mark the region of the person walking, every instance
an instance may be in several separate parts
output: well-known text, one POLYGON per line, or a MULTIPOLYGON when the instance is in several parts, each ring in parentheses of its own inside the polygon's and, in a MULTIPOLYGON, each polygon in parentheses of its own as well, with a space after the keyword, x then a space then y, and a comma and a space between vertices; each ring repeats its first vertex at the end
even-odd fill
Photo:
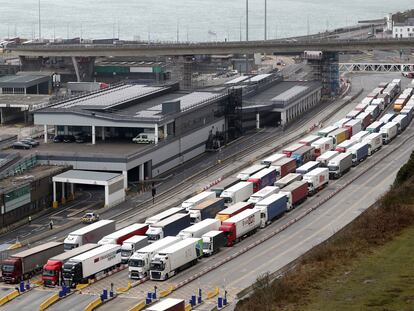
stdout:
POLYGON ((31 224, 32 219, 30 215, 28 218, 28 222, 30 226, 31 224))
POLYGON ((53 228, 53 224, 54 226, 52 218, 49 223, 50 230, 54 229, 53 228))

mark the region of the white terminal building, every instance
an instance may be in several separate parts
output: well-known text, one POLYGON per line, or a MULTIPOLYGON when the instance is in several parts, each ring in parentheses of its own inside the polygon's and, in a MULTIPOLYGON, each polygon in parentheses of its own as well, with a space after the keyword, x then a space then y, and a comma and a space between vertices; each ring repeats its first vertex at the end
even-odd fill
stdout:
POLYGON ((413 38, 414 36, 414 18, 409 18, 403 23, 394 23, 393 26, 392 30, 393 38, 413 38))

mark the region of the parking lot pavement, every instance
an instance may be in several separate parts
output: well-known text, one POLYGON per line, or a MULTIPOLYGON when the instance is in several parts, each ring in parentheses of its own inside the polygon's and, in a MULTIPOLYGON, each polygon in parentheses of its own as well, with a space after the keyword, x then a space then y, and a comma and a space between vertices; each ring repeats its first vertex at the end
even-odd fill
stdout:
POLYGON ((0 310, 15 311, 30 311, 37 310, 40 305, 45 299, 51 295, 51 291, 40 290, 34 289, 27 293, 21 295, 17 297, 0 308, 0 310))
MULTIPOLYGON (((75 293, 61 300, 47 309, 49 311, 83 311, 87 305, 98 297, 99 296, 83 294, 82 295, 76 292, 75 293)), ((35 308, 31 309, 35 311, 35 308)))

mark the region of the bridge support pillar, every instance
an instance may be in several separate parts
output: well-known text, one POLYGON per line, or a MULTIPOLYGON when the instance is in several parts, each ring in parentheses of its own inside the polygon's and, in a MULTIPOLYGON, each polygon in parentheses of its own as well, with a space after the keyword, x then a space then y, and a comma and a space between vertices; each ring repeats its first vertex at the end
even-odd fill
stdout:
POLYGON ((72 61, 77 79, 78 82, 86 82, 93 81, 95 59, 95 58, 96 57, 72 57, 72 61))

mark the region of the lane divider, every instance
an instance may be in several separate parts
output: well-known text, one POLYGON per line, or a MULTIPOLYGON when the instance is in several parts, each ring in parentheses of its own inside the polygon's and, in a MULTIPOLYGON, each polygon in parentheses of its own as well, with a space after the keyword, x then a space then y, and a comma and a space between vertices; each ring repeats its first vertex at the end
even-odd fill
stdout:
POLYGON ((140 301, 138 304, 128 310, 129 311, 139 311, 143 310, 146 306, 146 305, 145 301, 140 301))
POLYGON ((84 311, 92 311, 96 308, 102 304, 102 301, 100 297, 98 298, 97 298, 87 305, 84 309, 84 311))
POLYGON ((42 311, 46 310, 48 308, 53 304, 59 300, 59 295, 56 293, 49 297, 43 302, 40 305, 39 310, 42 311))
POLYGON ((0 299, 0 306, 2 306, 6 304, 8 302, 14 299, 19 296, 20 296, 20 292, 17 290, 15 290, 5 296, 1 298, 0 299))

